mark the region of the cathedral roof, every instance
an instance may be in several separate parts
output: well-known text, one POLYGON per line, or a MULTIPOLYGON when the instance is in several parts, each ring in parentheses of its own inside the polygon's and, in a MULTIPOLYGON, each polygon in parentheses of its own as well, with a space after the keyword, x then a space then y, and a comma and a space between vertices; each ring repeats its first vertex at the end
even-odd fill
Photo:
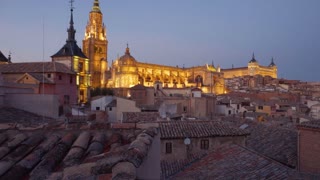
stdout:
POLYGON ((119 63, 125 65, 133 65, 137 62, 134 57, 130 55, 130 51, 128 45, 127 46, 126 50, 125 55, 121 56, 119 59, 119 63))
POLYGON ((4 55, 0 50, 0 62, 9 62, 8 58, 4 56, 4 55))

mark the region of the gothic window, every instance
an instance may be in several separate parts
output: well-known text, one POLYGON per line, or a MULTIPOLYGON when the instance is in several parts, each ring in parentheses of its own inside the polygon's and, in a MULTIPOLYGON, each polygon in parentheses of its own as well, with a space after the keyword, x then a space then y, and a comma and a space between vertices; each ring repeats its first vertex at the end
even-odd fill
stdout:
POLYGON ((203 80, 202 76, 198 75, 197 75, 195 79, 196 85, 197 87, 201 87, 203 84, 203 80))

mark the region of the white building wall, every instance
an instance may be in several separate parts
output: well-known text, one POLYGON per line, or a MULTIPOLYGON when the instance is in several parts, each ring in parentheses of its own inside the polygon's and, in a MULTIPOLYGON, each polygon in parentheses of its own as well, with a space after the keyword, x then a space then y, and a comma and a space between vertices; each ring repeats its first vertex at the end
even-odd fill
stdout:
POLYGON ((117 121, 122 122, 123 118, 123 114, 121 113, 126 112, 141 112, 141 109, 136 107, 136 105, 135 101, 130 100, 118 97, 117 96, 117 100, 116 117, 117 121))
POLYGON ((101 111, 105 111, 106 104, 107 105, 115 98, 112 96, 103 96, 103 97, 91 101, 91 110, 94 111, 99 109, 101 111))

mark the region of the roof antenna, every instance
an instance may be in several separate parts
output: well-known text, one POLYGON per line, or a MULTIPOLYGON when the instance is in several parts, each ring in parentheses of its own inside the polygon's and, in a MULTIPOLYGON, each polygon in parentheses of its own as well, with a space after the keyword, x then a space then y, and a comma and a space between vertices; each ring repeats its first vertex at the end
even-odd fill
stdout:
POLYGON ((8 63, 11 63, 11 51, 9 51, 8 59, 8 63))
MULTIPOLYGON (((44 33, 45 29, 44 20, 44 16, 42 20, 43 21, 42 34, 42 67, 43 65, 42 69, 43 73, 42 71, 42 95, 44 99, 44 90, 45 92, 44 83, 44 63, 45 47, 45 42, 44 37, 45 37, 44 33)), ((43 110, 42 119, 44 121, 45 110, 44 112, 43 110)))

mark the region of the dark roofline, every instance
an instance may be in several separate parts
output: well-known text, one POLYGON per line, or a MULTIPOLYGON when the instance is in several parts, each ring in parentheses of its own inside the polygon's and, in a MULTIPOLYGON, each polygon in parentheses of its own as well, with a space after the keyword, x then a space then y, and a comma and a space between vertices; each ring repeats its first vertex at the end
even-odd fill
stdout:
POLYGON ((57 62, 25 62, 21 63, 16 63, 4 64, 0 64, 0 69, 1 73, 6 74, 26 73, 40 73, 44 72, 49 73, 47 72, 54 73, 61 73, 72 74, 76 74, 75 72, 71 70, 64 64, 57 62), (41 66, 40 68, 37 66, 41 66), (44 64, 44 69, 43 67, 44 64))

